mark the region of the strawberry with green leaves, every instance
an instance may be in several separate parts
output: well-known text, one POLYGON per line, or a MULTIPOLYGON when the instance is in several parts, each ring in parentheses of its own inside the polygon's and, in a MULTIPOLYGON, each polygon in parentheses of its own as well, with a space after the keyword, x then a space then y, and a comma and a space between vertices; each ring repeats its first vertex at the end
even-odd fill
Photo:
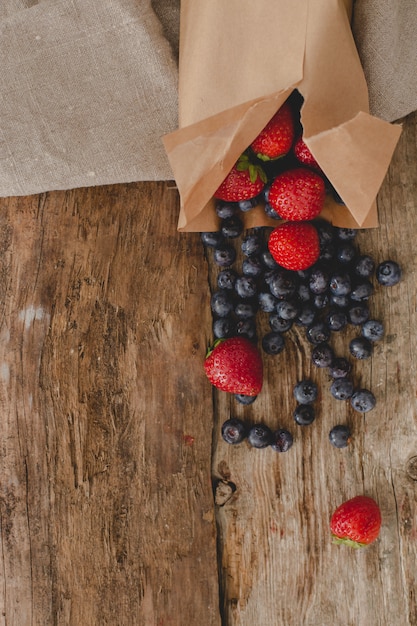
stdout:
POLYGON ((244 152, 235 164, 232 169, 215 192, 213 193, 214 198, 228 202, 237 202, 250 199, 255 197, 261 193, 265 185, 267 179, 265 174, 261 167, 250 162, 248 155, 244 152))
POLYGON ((295 133, 293 115, 291 107, 289 103, 285 102, 251 144, 251 148, 259 159, 265 161, 274 160, 285 156, 291 149, 294 139, 295 133))
POLYGON ((270 187, 268 201, 270 205, 283 219, 294 221, 311 220, 318 216, 322 210, 326 194, 325 183, 322 177, 317 173, 305 167, 300 167, 287 170, 275 177, 270 187))
POLYGON ((276 227, 270 234, 268 242, 268 247, 271 254, 274 259, 278 264, 286 269, 295 271, 307 269, 311 266, 318 260, 320 252, 320 245, 318 232, 314 225, 309 222, 303 222, 285 222, 276 227))
POLYGON ((234 394, 239 394, 247 396, 257 396, 261 390, 263 382, 263 364, 261 355, 256 345, 246 338, 242 337, 234 337, 227 339, 218 339, 207 353, 204 365, 205 372, 212 385, 221 390, 234 394))
POLYGON ((347 545, 353 547, 358 548, 366 546, 372 543, 378 538, 381 525, 381 514, 379 506, 375 500, 367 496, 357 496, 340 505, 331 516, 330 527, 334 543, 347 545))

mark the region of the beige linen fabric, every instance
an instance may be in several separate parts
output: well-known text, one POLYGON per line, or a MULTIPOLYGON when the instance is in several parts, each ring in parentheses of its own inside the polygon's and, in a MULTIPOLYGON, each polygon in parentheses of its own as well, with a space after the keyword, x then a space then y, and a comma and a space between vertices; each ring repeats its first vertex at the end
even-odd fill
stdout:
POLYGON ((44 191, 140 180, 170 179, 172 175, 161 141, 161 136, 177 127, 177 67, 172 48, 163 33, 163 27, 148 0, 43 0, 34 4, 33 0, 7 0, 2 10, 6 17, 0 20, 0 196, 25 195, 44 191))
POLYGON ((372 114, 390 122, 397 120, 417 109, 417 0, 355 0, 354 7, 352 29, 363 67, 369 90, 369 103, 372 114))
MULTIPOLYGON (((173 177, 161 140, 162 136, 177 128, 177 66, 180 0, 0 0, 0 196, 26 195, 51 190, 146 180, 169 180, 173 177)), ((353 30, 369 87, 371 113, 390 122, 417 109, 417 0, 357 0, 354 4, 353 30)))

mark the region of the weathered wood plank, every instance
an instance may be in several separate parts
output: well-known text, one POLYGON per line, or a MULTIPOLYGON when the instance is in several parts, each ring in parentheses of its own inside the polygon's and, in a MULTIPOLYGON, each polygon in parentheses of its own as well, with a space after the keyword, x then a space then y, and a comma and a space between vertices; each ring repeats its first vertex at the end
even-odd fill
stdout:
POLYGON ((130 625, 219 624, 216 547, 210 471, 212 419, 211 393, 202 375, 201 358, 205 348, 204 328, 209 328, 207 269, 198 240, 176 232, 177 198, 170 185, 154 183, 88 189, 1 200, 1 299, 0 399, 2 414, 0 502, 1 540, 1 624, 130 625))
MULTIPOLYGON (((328 392, 328 374, 312 365, 310 359, 311 348, 300 329, 290 330, 285 351, 277 357, 265 357, 266 385, 254 405, 243 407, 221 393, 215 393, 215 447, 213 459, 213 477, 231 482, 237 487, 230 500, 216 509, 219 536, 223 623, 229 626, 293 626, 324 626, 365 624, 369 626, 417 625, 416 572, 417 543, 416 480, 417 431, 415 382, 417 363, 416 313, 417 151, 416 137, 417 115, 405 119, 404 132, 379 197, 380 228, 358 234, 358 244, 363 252, 372 254, 378 263, 386 258, 395 258, 404 268, 404 281, 392 288, 377 288, 371 302, 371 311, 386 324, 386 338, 377 346, 372 361, 354 362, 354 377, 358 385, 372 388, 377 398, 377 407, 363 418, 346 404, 333 399, 328 392), (377 543, 361 552, 333 545, 329 535, 329 520, 332 512, 343 500, 365 492, 377 499, 382 509, 383 527, 377 543), (227 446, 220 438, 221 423, 230 416, 242 417, 252 423, 261 421, 274 428, 285 427, 294 432, 295 444, 289 452, 280 455, 270 450, 255 450, 244 443, 238 446, 227 446), (295 426, 292 419, 294 384, 303 377, 310 377, 318 382, 321 391, 316 422, 308 427, 295 426), (348 449, 337 450, 328 443, 329 429, 337 423, 349 423, 353 429, 354 441, 348 449)), ((338 337, 334 344, 338 353, 347 355, 347 338, 358 334, 351 328, 347 337, 338 337)), ((211 279, 213 286, 216 272, 212 264, 211 279)))

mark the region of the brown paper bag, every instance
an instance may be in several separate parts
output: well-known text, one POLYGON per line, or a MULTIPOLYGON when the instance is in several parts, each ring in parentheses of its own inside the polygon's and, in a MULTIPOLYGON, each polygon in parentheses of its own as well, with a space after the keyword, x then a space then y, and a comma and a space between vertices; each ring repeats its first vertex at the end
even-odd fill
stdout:
MULTIPOLYGON (((217 230, 219 222, 214 210, 213 194, 237 160, 295 88, 304 98, 301 114, 305 142, 346 206, 341 206, 328 197, 322 215, 338 226, 360 228, 377 226, 376 198, 401 132, 401 125, 393 125, 369 115, 367 87, 350 26, 351 4, 349 0, 259 0, 255 3, 251 0, 183 0, 181 6, 179 86, 179 129, 163 137, 165 148, 180 193, 181 205, 178 227, 179 231, 202 231, 217 230)), ((242 215, 246 227, 277 224, 266 216, 262 206, 242 215)))

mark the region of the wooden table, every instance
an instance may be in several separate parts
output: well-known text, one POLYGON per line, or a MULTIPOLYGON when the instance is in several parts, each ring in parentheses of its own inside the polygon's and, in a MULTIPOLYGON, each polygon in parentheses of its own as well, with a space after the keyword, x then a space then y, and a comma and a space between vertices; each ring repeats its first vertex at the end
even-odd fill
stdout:
POLYGON ((0 501, 1 545, 0 624, 20 626, 57 625, 86 626, 400 626, 417 625, 417 410, 416 387, 417 114, 404 119, 404 131, 378 198, 380 228, 358 234, 358 247, 380 261, 391 256, 404 267, 403 281, 393 288, 377 288, 370 307, 386 324, 386 335, 371 360, 354 363, 355 379, 375 392, 378 407, 363 417, 330 396, 328 373, 313 366, 303 332, 294 330, 283 354, 265 358, 266 387, 252 406, 242 407, 224 393, 212 391, 201 366, 211 335, 210 291, 216 271, 197 234, 177 234, 178 198, 172 183, 142 183, 83 189, 1 200, 0 268, 1 344, 1 482, 0 501), (356 551, 330 543, 329 516, 340 502, 361 492, 376 497, 382 509, 383 523, 380 539, 367 549, 356 551), (223 443, 219 426, 231 415, 292 429, 296 441, 286 454, 223 443), (309 427, 297 427, 292 421, 292 385, 307 374, 317 381, 321 390, 317 420, 309 427), (330 428, 341 421, 352 425, 355 440, 347 450, 337 450, 327 442, 330 428), (236 487, 228 501, 214 500, 213 487, 217 482, 236 487))

